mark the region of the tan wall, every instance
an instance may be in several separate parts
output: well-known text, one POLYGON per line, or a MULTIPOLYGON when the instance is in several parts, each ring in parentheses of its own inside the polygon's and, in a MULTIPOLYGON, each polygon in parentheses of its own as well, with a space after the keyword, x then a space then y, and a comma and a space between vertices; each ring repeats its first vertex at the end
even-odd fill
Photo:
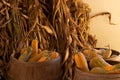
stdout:
POLYGON ((120 0, 84 0, 85 2, 89 4, 89 5, 92 10, 90 15, 94 15, 95 13, 107 11, 111 13, 112 15, 112 22, 116 24, 117 25, 111 25, 108 23, 108 19, 107 16, 100 16, 93 19, 91 19, 91 23, 90 24, 91 28, 90 29, 92 30, 90 30, 92 34, 96 35, 96 37, 98 40, 97 47, 104 47, 106 45, 110 44, 111 48, 116 50, 120 51, 120 0))

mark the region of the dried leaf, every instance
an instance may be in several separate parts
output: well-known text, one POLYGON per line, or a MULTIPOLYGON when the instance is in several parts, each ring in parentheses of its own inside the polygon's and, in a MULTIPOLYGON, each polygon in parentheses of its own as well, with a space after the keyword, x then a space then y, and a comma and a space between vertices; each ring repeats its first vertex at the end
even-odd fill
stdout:
POLYGON ((53 32, 50 28, 49 26, 45 26, 41 25, 41 28, 46 30, 47 33, 52 34, 53 34, 53 32))
POLYGON ((2 0, 3 3, 8 6, 11 7, 10 3, 8 3, 4 0, 2 0))
POLYGON ((66 50, 64 59, 62 63, 63 64, 66 62, 69 56, 69 48, 66 49, 66 50))

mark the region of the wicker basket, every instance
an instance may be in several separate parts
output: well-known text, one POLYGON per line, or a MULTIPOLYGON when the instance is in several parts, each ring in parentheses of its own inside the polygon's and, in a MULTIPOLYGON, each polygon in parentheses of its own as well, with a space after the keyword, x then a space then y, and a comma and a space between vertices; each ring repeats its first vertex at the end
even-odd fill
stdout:
POLYGON ((15 58, 11 57, 10 64, 8 72, 9 78, 9 80, 61 80, 61 76, 62 72, 60 64, 60 57, 56 58, 56 59, 40 63, 35 62, 37 63, 23 62, 19 61, 15 58))
POLYGON ((76 68, 75 69, 75 75, 73 80, 120 80, 120 74, 95 74, 83 72, 76 68))
MULTIPOLYGON (((75 68, 75 70, 74 79, 72 80, 120 80, 120 74, 95 74, 87 72, 84 72, 77 68, 75 68)), ((120 54, 118 51, 112 50, 112 53, 115 54, 120 54)), ((116 62, 108 62, 112 64, 116 64, 116 62)))

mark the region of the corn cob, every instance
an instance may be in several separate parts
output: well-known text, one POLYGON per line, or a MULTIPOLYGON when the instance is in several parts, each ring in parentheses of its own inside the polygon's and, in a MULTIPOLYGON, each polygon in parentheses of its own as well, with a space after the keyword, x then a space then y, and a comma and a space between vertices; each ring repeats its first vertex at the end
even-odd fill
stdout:
POLYGON ((80 53, 76 53, 74 56, 75 62, 77 67, 81 69, 83 71, 87 71, 88 73, 89 70, 86 58, 85 57, 83 54, 84 53, 78 52, 80 53))
POLYGON ((31 45, 32 49, 33 49, 31 57, 36 56, 34 55, 38 54, 38 40, 37 39, 33 39, 31 45))

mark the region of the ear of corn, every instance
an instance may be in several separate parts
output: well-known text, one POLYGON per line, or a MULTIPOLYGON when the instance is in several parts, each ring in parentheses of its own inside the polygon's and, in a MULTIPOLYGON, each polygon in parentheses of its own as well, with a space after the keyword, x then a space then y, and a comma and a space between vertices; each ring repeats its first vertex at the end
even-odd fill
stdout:
POLYGON ((100 74, 106 73, 106 70, 102 67, 95 67, 90 70, 91 73, 100 74))
POLYGON ((89 56, 90 54, 90 49, 84 49, 83 52, 84 55, 89 56))
POLYGON ((18 59, 20 61, 27 61, 31 55, 32 53, 32 49, 33 48, 29 47, 25 49, 24 50, 23 52, 18 59))
POLYGON ((112 66, 110 64, 105 61, 102 57, 98 56, 95 57, 90 60, 90 64, 89 62, 91 68, 95 67, 99 67, 112 66))
POLYGON ((23 61, 34 62, 44 62, 44 61, 57 58, 59 55, 58 53, 54 51, 42 50, 38 48, 38 40, 37 39, 33 39, 31 43, 31 47, 21 49, 20 55, 18 59, 19 61, 23 61))
POLYGON ((103 58, 107 59, 108 57, 109 59, 112 53, 111 49, 108 49, 104 51, 106 52, 103 53, 103 58))
POLYGON ((36 62, 41 56, 41 54, 36 54, 35 56, 30 58, 28 61, 29 62, 36 62))
POLYGON ((107 48, 103 54, 103 58, 107 59, 108 57, 109 59, 112 54, 112 51, 110 47, 110 45, 105 46, 109 48, 108 49, 107 48))
POLYGON ((78 52, 80 53, 76 53, 74 56, 75 62, 77 67, 81 69, 83 71, 87 71, 88 73, 89 70, 86 58, 85 57, 83 54, 84 53, 78 52))
POLYGON ((111 63, 106 62, 106 60, 117 61, 119 62, 120 59, 119 58, 120 56, 118 55, 112 54, 112 50, 110 48, 108 49, 98 49, 100 50, 94 49, 85 49, 83 50, 83 54, 80 52, 78 52, 73 56, 74 62, 75 60, 76 68, 77 66, 80 70, 88 72, 88 70, 89 72, 99 74, 107 73, 111 73, 115 74, 116 73, 120 73, 120 65, 119 63, 114 65, 110 64, 111 63), (89 64, 90 70, 91 71, 89 71, 88 64, 89 64), (89 63, 88 63, 87 63, 86 59, 87 59, 89 63))
POLYGON ((111 70, 120 69, 120 63, 110 66, 106 66, 105 69, 109 71, 111 70))
POLYGON ((37 54, 33 57, 32 57, 27 61, 30 62, 36 62, 43 56, 48 56, 48 53, 45 51, 41 51, 41 53, 37 54))
POLYGON ((110 61, 114 61, 119 63, 120 61, 120 55, 113 55, 109 58, 105 60, 110 61))
POLYGON ((38 49, 38 54, 40 54, 42 52, 41 49, 38 49))
POLYGON ((52 51, 50 55, 51 59, 54 59, 58 57, 59 56, 57 52, 53 51, 53 53, 52 51))
POLYGON ((90 70, 91 73, 95 73, 99 74, 104 73, 113 73, 111 74, 115 73, 113 74, 118 73, 120 73, 120 64, 116 64, 118 65, 114 65, 102 67, 95 67, 90 70))
POLYGON ((107 71, 111 71, 115 69, 115 66, 111 65, 112 66, 106 66, 103 68, 107 71))
POLYGON ((89 58, 91 59, 97 56, 99 56, 99 54, 98 54, 96 49, 91 49, 93 50, 90 50, 89 58))
POLYGON ((105 69, 107 73, 120 73, 120 64, 115 64, 117 65, 113 65, 104 67, 104 69, 105 69))
POLYGON ((24 61, 25 57, 29 54, 26 53, 24 53, 17 59, 20 61, 24 61))
POLYGON ((33 39, 31 45, 32 49, 33 49, 31 57, 36 56, 34 55, 38 54, 38 40, 37 39, 33 39))
POLYGON ((106 50, 104 49, 100 49, 96 51, 98 51, 98 54, 103 55, 103 52, 104 54, 106 50))
POLYGON ((27 62, 30 57, 32 53, 32 48, 30 47, 28 47, 28 54, 25 58, 25 62, 26 60, 27 62))
POLYGON ((120 74, 120 69, 114 69, 116 70, 107 71, 107 73, 108 73, 111 74, 109 73, 114 74, 120 74))
POLYGON ((20 52, 20 54, 21 56, 24 52, 25 54, 25 50, 27 53, 27 48, 22 48, 20 52))
POLYGON ((38 61, 39 62, 44 62, 48 59, 47 58, 46 56, 42 56, 38 61))

